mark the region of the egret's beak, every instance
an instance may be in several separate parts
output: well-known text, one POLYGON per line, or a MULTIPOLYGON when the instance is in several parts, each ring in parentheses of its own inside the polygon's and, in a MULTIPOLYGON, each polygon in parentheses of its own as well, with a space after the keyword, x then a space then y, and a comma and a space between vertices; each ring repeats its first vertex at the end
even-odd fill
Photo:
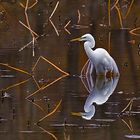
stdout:
POLYGON ((82 116, 81 112, 72 112, 70 113, 74 116, 82 116))
POLYGON ((71 42, 77 41, 81 41, 81 40, 80 36, 79 38, 76 38, 69 41, 71 42))

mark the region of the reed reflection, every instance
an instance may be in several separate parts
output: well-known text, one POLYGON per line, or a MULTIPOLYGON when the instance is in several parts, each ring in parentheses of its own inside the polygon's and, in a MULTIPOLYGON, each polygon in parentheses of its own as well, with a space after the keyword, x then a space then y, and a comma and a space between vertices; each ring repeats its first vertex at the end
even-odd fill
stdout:
POLYGON ((117 85, 119 78, 120 77, 113 77, 109 78, 102 76, 98 76, 94 78, 92 77, 94 76, 90 75, 85 78, 81 78, 81 79, 83 83, 86 87, 87 90, 88 88, 89 93, 90 93, 87 98, 84 105, 84 112, 74 113, 73 111, 72 115, 80 116, 84 119, 89 120, 93 119, 91 118, 95 115, 96 107, 95 109, 95 104, 97 105, 101 105, 105 103, 106 101, 107 103, 107 101, 114 91, 117 85))

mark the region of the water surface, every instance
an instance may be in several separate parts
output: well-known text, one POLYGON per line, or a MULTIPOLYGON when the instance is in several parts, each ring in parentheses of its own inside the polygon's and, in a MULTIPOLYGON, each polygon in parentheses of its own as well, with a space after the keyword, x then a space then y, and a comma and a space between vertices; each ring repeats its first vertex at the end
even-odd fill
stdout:
MULTIPOLYGON (((64 75, 44 60, 40 60, 34 71, 34 75, 35 80, 27 74, 12 69, 6 66, 0 65, 0 87, 1 91, 0 112, 0 138, 7 140, 11 139, 18 140, 26 139, 35 140, 43 139, 74 140, 90 140, 94 139, 98 140, 103 139, 107 140, 130 139, 136 139, 140 138, 140 123, 139 125, 140 113, 139 97, 140 91, 140 75, 139 36, 130 35, 129 30, 139 27, 139 6, 140 2, 134 1, 130 12, 126 19, 123 19, 123 30, 121 27, 116 9, 111 10, 111 27, 108 27, 108 16, 107 1, 103 0, 93 2, 89 0, 85 1, 79 0, 78 2, 62 0, 52 18, 52 20, 59 32, 59 37, 56 33, 48 19, 55 6, 57 1, 48 1, 44 0, 38 2, 37 5, 28 11, 31 26, 34 31, 40 36, 35 44, 35 57, 32 56, 32 44, 20 52, 18 50, 32 40, 32 37, 29 31, 19 23, 19 19, 26 24, 24 10, 16 1, 11 3, 7 1, 0 2, 0 21, 0 62, 24 70, 29 73, 32 73, 32 68, 40 56, 46 58, 60 68, 71 75, 64 77, 53 84, 53 81, 64 75), (96 48, 101 47, 106 49, 116 61, 120 72, 120 77, 115 89, 106 102, 100 105, 94 103, 96 109, 95 113, 90 120, 86 120, 81 117, 73 116, 71 112, 84 112, 84 105, 89 95, 80 78, 79 79, 80 72, 87 59, 82 43, 70 43, 71 39, 82 35, 86 33, 90 33, 96 38, 96 48), (132 98, 135 98, 133 104, 131 112, 129 114, 128 110, 122 114, 120 113, 132 98), (38 90, 38 85, 41 87, 49 84, 52 83, 49 87, 39 91, 27 100, 26 97, 38 90), (38 124, 36 124, 39 120, 51 112, 54 111, 54 113, 38 124), (64 27, 69 20, 71 21, 67 28, 71 34, 67 33, 64 27), (20 82, 22 84, 12 87, 10 86, 20 82), (60 102, 59 108, 55 111, 54 110, 60 102), (80 12, 80 22, 78 16, 78 9, 80 12)), ((122 1, 119 3, 124 17, 131 3, 122 1)), ((111 6, 114 5, 112 1, 111 6)))

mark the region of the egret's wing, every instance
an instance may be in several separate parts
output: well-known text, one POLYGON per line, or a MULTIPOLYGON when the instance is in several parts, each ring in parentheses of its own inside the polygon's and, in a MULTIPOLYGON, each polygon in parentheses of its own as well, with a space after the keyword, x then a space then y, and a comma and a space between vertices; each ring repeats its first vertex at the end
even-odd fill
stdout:
POLYGON ((112 71, 113 70, 112 63, 113 62, 109 62, 111 61, 106 58, 104 58, 103 61, 103 65, 105 70, 112 71))

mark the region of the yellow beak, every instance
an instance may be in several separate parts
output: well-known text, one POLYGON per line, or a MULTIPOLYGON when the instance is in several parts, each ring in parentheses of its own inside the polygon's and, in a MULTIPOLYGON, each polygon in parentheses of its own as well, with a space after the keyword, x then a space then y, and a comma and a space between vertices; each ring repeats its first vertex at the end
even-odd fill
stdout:
POLYGON ((72 112, 70 113, 74 116, 82 116, 81 112, 72 112))
POLYGON ((79 41, 81 41, 81 38, 77 38, 70 40, 70 42, 79 41))

